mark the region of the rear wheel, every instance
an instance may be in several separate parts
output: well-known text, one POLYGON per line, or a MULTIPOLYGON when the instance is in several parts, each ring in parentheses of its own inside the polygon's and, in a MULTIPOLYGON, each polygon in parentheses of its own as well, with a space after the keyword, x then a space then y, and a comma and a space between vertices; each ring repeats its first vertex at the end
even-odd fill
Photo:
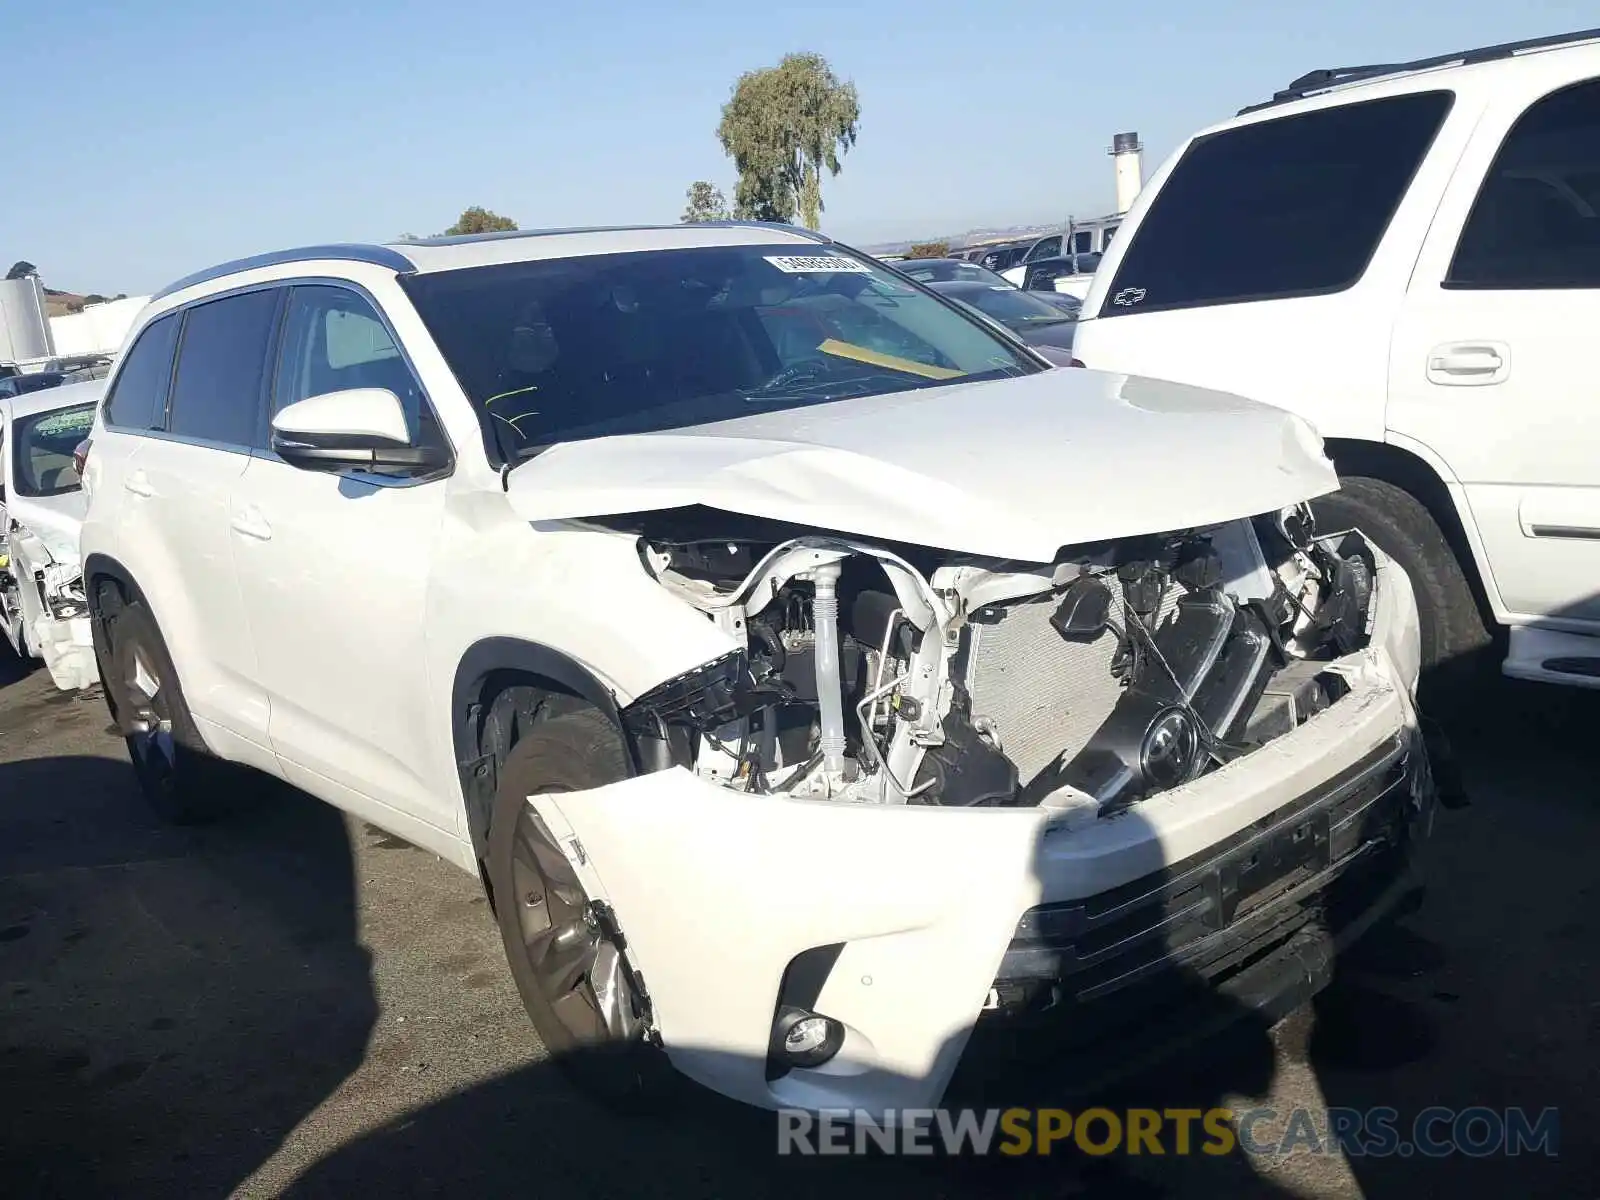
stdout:
POLYGON ((576 1082, 603 1099, 626 1108, 654 1107, 670 1092, 675 1078, 660 1049, 649 1038, 647 1004, 624 954, 625 943, 612 912, 588 895, 571 861, 526 797, 591 789, 625 778, 630 770, 619 730, 598 710, 577 710, 536 723, 512 749, 501 768, 488 841, 488 872, 509 967, 530 1017, 544 1045, 576 1082))
POLYGON ((222 765, 209 755, 186 705, 177 674, 153 618, 140 600, 123 604, 107 621, 108 672, 103 682, 112 697, 118 728, 124 737, 141 792, 157 815, 173 823, 190 824, 212 819, 223 810, 227 789, 222 777, 222 765))

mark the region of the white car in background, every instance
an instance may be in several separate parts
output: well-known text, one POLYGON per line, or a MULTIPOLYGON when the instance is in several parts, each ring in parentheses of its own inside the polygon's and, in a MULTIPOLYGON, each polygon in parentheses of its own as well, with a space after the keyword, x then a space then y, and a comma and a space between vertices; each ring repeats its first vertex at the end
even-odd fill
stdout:
POLYGON ((99 380, 0 397, 0 632, 21 657, 42 659, 56 685, 63 690, 80 690, 98 682, 77 542, 86 506, 74 457, 78 444, 88 436, 105 385, 99 380))
POLYGON ((725 1094, 768 1107, 899 1109, 931 1106, 990 1034, 1151 1048, 1160 1023, 1176 1036, 1205 1037, 1219 990, 1241 1011, 1297 1003, 1327 980, 1334 951, 1410 893, 1409 860, 1432 819, 1433 782, 1413 703, 1417 630, 1410 583, 1355 531, 1314 532, 1302 503, 1337 483, 1309 425, 1285 411, 1182 385, 1050 365, 989 320, 824 237, 765 224, 716 223, 317 247, 228 264, 181 281, 152 300, 112 378, 88 451, 84 565, 108 699, 147 797, 167 815, 196 820, 228 797, 219 759, 273 774, 447 859, 483 881, 527 1012, 556 1059, 605 1093, 634 1099, 668 1065, 725 1094))

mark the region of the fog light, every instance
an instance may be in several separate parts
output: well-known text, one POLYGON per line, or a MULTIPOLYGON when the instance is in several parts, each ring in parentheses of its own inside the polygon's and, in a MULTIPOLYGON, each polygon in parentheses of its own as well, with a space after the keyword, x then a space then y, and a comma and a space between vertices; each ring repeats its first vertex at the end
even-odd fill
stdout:
POLYGON ((1185 781, 1192 771, 1199 752, 1199 738, 1194 719, 1186 709, 1173 707, 1165 710, 1152 722, 1144 737, 1140 753, 1142 771, 1147 779, 1159 789, 1169 788, 1185 781))
POLYGON ((786 1007, 780 1011, 774 1027, 773 1048, 784 1064, 791 1067, 809 1068, 822 1065, 837 1054, 844 1041, 844 1027, 834 1019, 803 1009, 786 1007))

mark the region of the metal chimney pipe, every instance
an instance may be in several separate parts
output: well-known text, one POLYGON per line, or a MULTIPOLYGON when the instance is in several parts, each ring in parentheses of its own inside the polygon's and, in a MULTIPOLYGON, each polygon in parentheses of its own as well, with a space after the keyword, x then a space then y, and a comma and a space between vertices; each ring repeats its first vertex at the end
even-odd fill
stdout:
POLYGON ((1114 160, 1117 213, 1125 213, 1130 209, 1142 186, 1142 146, 1136 132, 1122 132, 1114 135, 1110 153, 1114 160))

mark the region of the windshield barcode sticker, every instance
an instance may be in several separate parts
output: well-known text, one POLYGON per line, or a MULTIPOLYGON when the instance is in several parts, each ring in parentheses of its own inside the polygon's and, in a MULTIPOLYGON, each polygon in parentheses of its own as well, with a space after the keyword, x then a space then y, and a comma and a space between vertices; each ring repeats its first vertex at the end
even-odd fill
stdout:
POLYGON ((870 274, 870 268, 866 265, 851 259, 838 256, 765 256, 766 260, 782 271, 789 273, 816 273, 849 272, 870 274))

